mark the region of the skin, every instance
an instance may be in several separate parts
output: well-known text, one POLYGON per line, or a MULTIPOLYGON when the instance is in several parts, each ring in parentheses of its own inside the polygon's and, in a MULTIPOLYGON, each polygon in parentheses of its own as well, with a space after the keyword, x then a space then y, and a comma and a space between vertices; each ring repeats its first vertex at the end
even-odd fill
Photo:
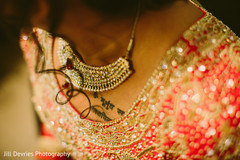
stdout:
MULTIPOLYGON (((118 87, 109 91, 103 92, 96 98, 92 92, 86 92, 90 98, 92 104, 102 106, 102 108, 98 108, 99 111, 103 112, 111 119, 115 119, 123 116, 117 111, 120 109, 125 112, 127 112, 137 98, 139 94, 154 70, 165 55, 167 50, 178 40, 182 33, 186 30, 193 24, 203 15, 202 11, 188 1, 180 1, 180 0, 158 10, 147 10, 142 13, 137 26, 135 45, 131 59, 135 72, 123 83, 118 87), (107 109, 103 104, 102 98, 114 105, 114 109, 107 109)), ((135 14, 135 12, 130 12, 128 16, 111 16, 102 14, 81 2, 77 0, 69 0, 59 27, 56 31, 58 35, 61 35, 71 42, 81 55, 87 64, 97 66, 102 66, 113 62, 123 55, 124 57, 130 36, 132 24, 135 14)), ((48 25, 45 18, 48 16, 48 6, 45 0, 38 0, 39 6, 36 13, 32 17, 32 25, 38 27, 48 30, 48 25)), ((83 95, 79 95, 70 100, 79 113, 89 106, 86 99, 83 95)), ((90 112, 90 115, 86 118, 96 121, 102 122, 106 120, 94 112, 90 112)), ((58 47, 57 42, 54 48, 54 65, 56 69, 60 67, 56 51, 58 47)), ((60 84, 64 84, 64 78, 59 76, 56 77, 60 84)))

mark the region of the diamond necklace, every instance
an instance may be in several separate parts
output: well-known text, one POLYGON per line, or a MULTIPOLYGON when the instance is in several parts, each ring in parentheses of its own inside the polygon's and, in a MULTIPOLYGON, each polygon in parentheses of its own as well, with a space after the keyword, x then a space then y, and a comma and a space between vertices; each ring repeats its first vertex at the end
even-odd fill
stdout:
POLYGON ((80 89, 89 91, 98 92, 107 91, 112 89, 116 87, 122 83, 132 74, 132 70, 130 67, 129 53, 133 50, 134 41, 137 23, 140 15, 140 4, 139 4, 134 22, 132 29, 131 35, 125 56, 120 58, 116 61, 108 65, 99 67, 93 66, 88 65, 79 60, 79 59, 71 48, 69 44, 61 38, 59 40, 59 48, 57 52, 61 66, 66 66, 62 69, 64 73, 69 76, 74 86, 80 89))

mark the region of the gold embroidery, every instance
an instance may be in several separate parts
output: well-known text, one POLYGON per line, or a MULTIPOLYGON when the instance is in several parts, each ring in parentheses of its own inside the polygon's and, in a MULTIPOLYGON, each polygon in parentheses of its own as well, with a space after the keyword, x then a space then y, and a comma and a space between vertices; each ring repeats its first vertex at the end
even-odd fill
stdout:
MULTIPOLYGON (((226 93, 222 91, 221 96, 216 98, 215 90, 224 83, 219 81, 218 77, 212 77, 214 85, 208 87, 207 78, 202 76, 204 72, 214 68, 208 68, 207 61, 201 62, 207 57, 214 60, 210 62, 217 65, 223 61, 224 55, 229 51, 229 56, 236 67, 240 56, 232 55, 238 53, 239 47, 239 43, 225 48, 226 50, 217 49, 219 45, 230 44, 237 39, 228 28, 207 12, 205 16, 183 34, 182 39, 166 53, 166 57, 160 64, 151 77, 136 101, 125 115, 119 119, 104 123, 92 122, 87 120, 81 119, 69 104, 63 105, 56 104, 55 97, 59 90, 54 74, 44 74, 38 75, 31 71, 31 79, 33 84, 34 92, 33 100, 36 105, 36 109, 41 119, 48 128, 62 141, 62 145, 72 152, 72 155, 77 159, 120 159, 124 160, 135 159, 179 159, 177 158, 187 159, 200 158, 206 154, 206 158, 213 158, 215 153, 210 147, 215 143, 217 144, 216 150, 223 152, 228 149, 221 146, 228 144, 230 145, 239 143, 239 135, 235 136, 227 132, 229 124, 225 123, 221 128, 217 127, 215 119, 220 117, 225 109, 229 107, 227 104, 231 99, 223 99, 220 104, 216 99, 224 97, 226 93), (225 131, 224 135, 218 144, 217 131, 225 131), (193 155, 189 156, 190 148, 200 149, 193 155), (193 76, 196 80, 205 78, 204 82, 200 83, 197 81, 192 82, 193 76), (180 119, 180 115, 184 115, 185 119, 180 119), (184 127, 188 125, 196 128, 184 127), (199 145, 204 146, 201 150, 199 145), (191 134, 186 136, 186 132, 191 134), (200 140, 200 144, 195 142, 200 140), (204 105, 209 108, 203 108, 204 105), (198 49, 194 50, 197 45, 198 49)), ((47 67, 52 68, 51 53, 51 36, 46 32, 40 29, 34 29, 39 35, 39 40, 41 44, 45 49, 47 62, 47 67)), ((35 55, 33 53, 26 58, 35 63, 35 55)), ((29 40, 30 51, 36 52, 35 46, 29 40)), ((230 79, 227 85, 231 88, 235 82, 230 79)), ((239 148, 231 156, 233 157, 239 155, 239 148)), ((59 99, 65 100, 64 96, 60 94, 59 99)))

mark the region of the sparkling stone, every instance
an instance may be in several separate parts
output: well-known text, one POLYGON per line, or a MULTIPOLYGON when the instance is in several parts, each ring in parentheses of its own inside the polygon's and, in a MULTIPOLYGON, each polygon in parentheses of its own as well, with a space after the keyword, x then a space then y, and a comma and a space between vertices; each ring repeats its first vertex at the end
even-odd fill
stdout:
POLYGON ((210 90, 214 92, 216 91, 216 86, 214 85, 210 85, 210 90))
POLYGON ((147 137, 151 137, 151 132, 149 131, 148 130, 147 137))
POLYGON ((200 95, 198 94, 194 94, 196 95, 192 96, 192 101, 196 102, 194 103, 199 103, 200 101, 200 95))
POLYGON ((115 130, 116 130, 116 126, 113 126, 112 129, 115 130))
POLYGON ((187 101, 188 99, 188 95, 187 94, 183 94, 181 97, 182 100, 187 101))
POLYGON ((183 48, 179 47, 177 47, 176 50, 178 53, 182 53, 183 52, 183 48))
POLYGON ((28 40, 28 36, 27 35, 23 35, 22 38, 24 40, 28 40))
POLYGON ((60 125, 61 124, 65 123, 64 122, 64 121, 61 117, 59 120, 60 125))
POLYGON ((134 135, 133 133, 132 138, 135 139, 136 137, 135 133, 134 135))
POLYGON ((170 134, 171 138, 172 137, 176 136, 177 133, 175 131, 171 131, 170 134))
POLYGON ((212 43, 216 43, 216 39, 214 38, 212 38, 211 41, 212 43))
POLYGON ((212 149, 208 151, 207 155, 209 156, 213 156, 214 154, 214 149, 213 151, 212 149))
POLYGON ((145 97, 144 95, 142 98, 142 102, 143 100, 145 102, 147 99, 146 95, 145 97))
POLYGON ((162 67, 162 69, 167 69, 168 68, 167 64, 163 64, 162 67))
POLYGON ((161 152, 157 154, 159 155, 157 156, 161 157, 165 154, 162 152, 161 152))
POLYGON ((231 105, 227 107, 227 111, 229 115, 230 113, 230 115, 234 113, 234 110, 233 105, 232 107, 231 105))
POLYGON ((174 79, 172 78, 171 77, 169 81, 172 83, 174 82, 174 79))
POLYGON ((224 143, 225 143, 226 146, 230 146, 231 145, 231 141, 228 137, 228 139, 226 139, 224 143))
POLYGON ((82 143, 85 145, 83 146, 88 146, 88 143, 86 142, 82 143))
POLYGON ((216 130, 214 128, 210 128, 208 131, 210 136, 211 134, 212 136, 216 134, 216 130))
POLYGON ((209 52, 208 53, 208 57, 212 59, 214 56, 213 52, 211 51, 209 52))
POLYGON ((60 127, 58 127, 57 131, 60 132, 62 132, 64 130, 60 127))
POLYGON ((151 110, 155 111, 156 109, 155 105, 151 105, 151 110))
POLYGON ((159 118, 162 119, 164 118, 165 114, 166 113, 162 112, 159 114, 159 118))
POLYGON ((233 41, 235 39, 233 38, 235 37, 231 36, 228 38, 233 41))
POLYGON ((142 144, 138 144, 138 148, 141 149, 142 148, 142 144))
POLYGON ((153 79, 152 82, 152 83, 154 86, 157 82, 157 80, 153 79))
POLYGON ((54 121, 50 121, 51 125, 54 126, 55 124, 55 122, 54 121))
POLYGON ((60 106, 58 106, 57 109, 57 111, 60 111, 60 106))
POLYGON ((232 79, 228 79, 230 80, 227 80, 227 86, 228 88, 232 88, 234 85, 234 81, 232 79))
POLYGON ((160 90, 159 93, 160 95, 164 95, 164 91, 162 90, 160 90))
POLYGON ((141 123, 138 125, 142 128, 144 128, 146 126, 142 123, 141 123))
POLYGON ((126 141, 126 139, 122 139, 122 142, 125 143, 126 141))
POLYGON ((109 143, 112 147, 113 143, 112 142, 109 143))
POLYGON ((193 71, 193 67, 188 67, 187 70, 188 72, 192 72, 193 71))
POLYGON ((92 141, 95 142, 96 142, 96 139, 93 138, 92 141))
POLYGON ((78 121, 78 116, 74 116, 74 120, 77 121, 78 121))
POLYGON ((125 121, 123 124, 125 126, 129 125, 127 124, 129 123, 125 121))
POLYGON ((129 115, 133 117, 135 116, 135 112, 133 112, 129 115))
POLYGON ((199 68, 199 71, 203 72, 206 71, 206 66, 205 65, 201 65, 199 68))
POLYGON ((171 66, 175 66, 173 67, 177 66, 177 64, 176 60, 173 60, 171 64, 173 65, 171 66))
POLYGON ((164 88, 164 86, 160 86, 160 89, 163 90, 164 88))

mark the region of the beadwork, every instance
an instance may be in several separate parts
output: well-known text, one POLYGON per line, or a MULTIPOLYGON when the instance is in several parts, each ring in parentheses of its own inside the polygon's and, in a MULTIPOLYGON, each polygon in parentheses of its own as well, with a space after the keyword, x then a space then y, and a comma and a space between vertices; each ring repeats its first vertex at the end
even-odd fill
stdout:
POLYGON ((72 83, 76 86, 74 87, 80 88, 84 90, 92 91, 96 92, 100 92, 112 89, 116 87, 124 81, 132 72, 129 63, 127 59, 121 57, 115 62, 106 66, 100 67, 95 67, 87 65, 79 60, 74 54, 68 43, 63 40, 59 40, 59 47, 58 54, 60 61, 61 65, 67 64, 66 68, 64 70, 65 73, 71 77, 72 83), (72 65, 68 64, 72 62, 72 65))

